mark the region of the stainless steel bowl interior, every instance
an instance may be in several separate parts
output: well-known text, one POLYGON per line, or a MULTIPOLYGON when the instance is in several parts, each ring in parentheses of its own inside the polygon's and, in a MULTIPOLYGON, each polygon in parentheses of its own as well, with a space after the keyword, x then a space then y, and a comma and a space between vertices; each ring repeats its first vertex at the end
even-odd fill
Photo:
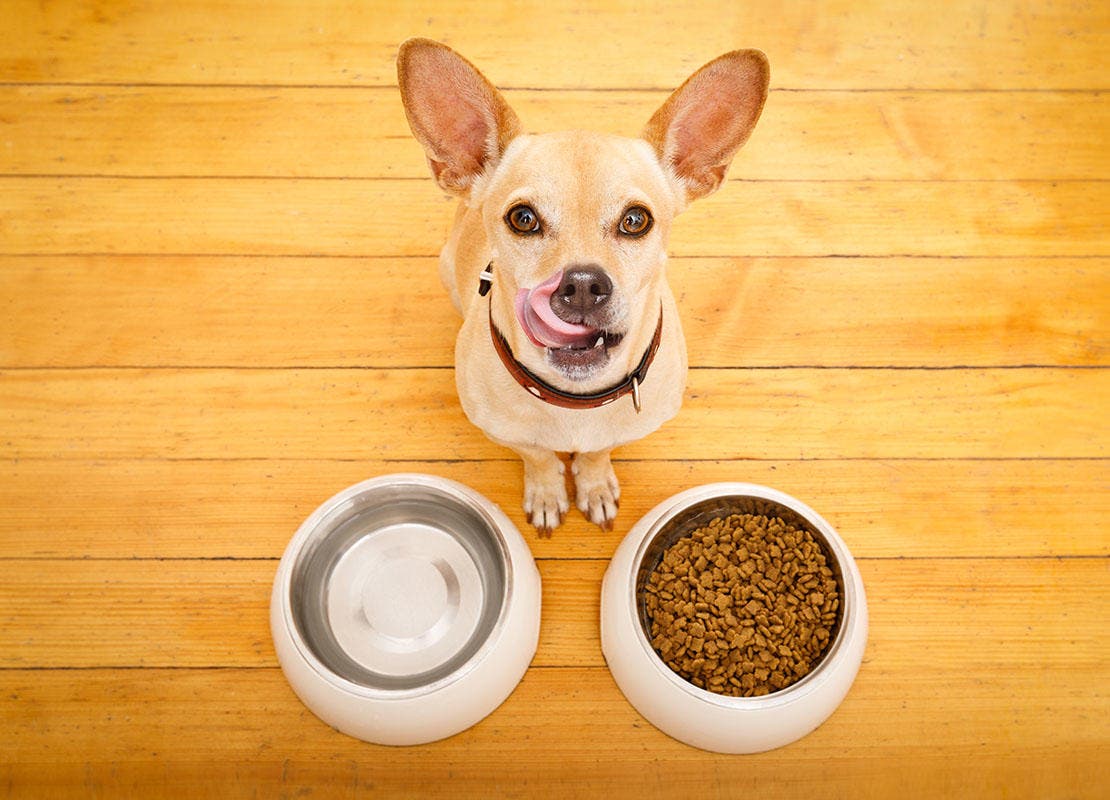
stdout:
MULTIPOLYGON (((634 578, 635 601, 641 642, 654 656, 665 671, 699 694, 712 694, 689 683, 670 670, 651 645, 651 622, 647 611, 644 588, 667 548, 685 536, 706 525, 714 519, 735 514, 749 514, 780 518, 789 525, 808 531, 823 550, 829 567, 833 571, 841 599, 834 628, 830 633, 829 643, 821 657, 807 676, 793 685, 764 696, 771 699, 810 679, 828 659, 838 645, 848 603, 841 564, 825 535, 809 520, 790 507, 766 498, 743 495, 721 495, 693 501, 689 504, 669 511, 659 520, 640 547, 634 578)), ((730 703, 751 699, 719 695, 712 695, 730 703)))
MULTIPOLYGON (((326 670, 355 685, 381 691, 409 691, 439 685, 477 656, 496 630, 511 589, 511 571, 507 546, 492 519, 468 498, 443 487, 418 482, 379 485, 355 495, 322 518, 308 536, 294 562, 288 589, 291 614, 298 638, 326 670), (465 569, 474 577, 467 593, 472 600, 472 619, 463 634, 466 638, 429 669, 409 674, 398 674, 372 668, 351 655, 350 636, 336 630, 329 612, 329 596, 333 603, 337 588, 330 585, 342 563, 372 539, 400 529, 444 541, 450 536, 457 560, 470 560, 465 569)), ((447 574, 445 603, 459 604, 458 584, 447 574)))

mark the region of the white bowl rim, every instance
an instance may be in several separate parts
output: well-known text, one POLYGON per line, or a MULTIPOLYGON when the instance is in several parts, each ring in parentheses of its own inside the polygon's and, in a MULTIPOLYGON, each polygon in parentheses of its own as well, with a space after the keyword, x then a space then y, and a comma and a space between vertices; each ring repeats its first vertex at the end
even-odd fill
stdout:
POLYGON ((469 487, 453 480, 423 473, 391 473, 362 481, 337 493, 317 507, 301 525, 283 554, 275 580, 276 585, 280 583, 281 616, 287 636, 304 662, 326 684, 353 696, 384 702, 399 702, 433 694, 461 680, 480 666, 494 650, 503 633, 513 592, 514 574, 511 551, 495 516, 505 516, 488 499, 469 487), (294 618, 290 597, 293 568, 304 546, 326 518, 360 495, 379 488, 409 485, 439 491, 465 503, 480 514, 494 538, 505 572, 505 584, 501 599, 501 611, 487 638, 469 659, 452 672, 433 682, 412 688, 398 689, 379 688, 354 682, 330 670, 316 655, 304 640, 294 618))
POLYGON ((635 632, 635 637, 647 655, 649 662, 661 676, 695 700, 712 707, 750 711, 768 710, 797 703, 819 690, 830 678, 835 657, 854 628, 861 604, 866 602, 861 592, 857 592, 858 569, 846 545, 829 523, 807 504, 779 490, 759 484, 739 482, 719 482, 695 486, 670 497, 638 521, 629 535, 639 529, 640 539, 634 553, 624 590, 631 601, 628 606, 629 620, 635 632), (752 697, 736 697, 715 693, 696 686, 672 670, 653 648, 644 631, 638 615, 636 590, 637 574, 647 548, 663 524, 676 514, 703 501, 729 497, 748 497, 771 501, 790 509, 818 529, 837 562, 841 573, 842 593, 841 618, 836 637, 823 654, 817 667, 797 682, 767 695, 752 697))

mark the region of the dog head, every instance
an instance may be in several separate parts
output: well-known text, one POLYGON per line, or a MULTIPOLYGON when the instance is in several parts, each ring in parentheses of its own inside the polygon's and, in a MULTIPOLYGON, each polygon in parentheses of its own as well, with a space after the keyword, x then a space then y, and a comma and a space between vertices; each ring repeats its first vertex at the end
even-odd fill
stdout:
POLYGON ((536 372, 576 391, 591 391, 625 375, 640 358, 658 321, 670 223, 691 201, 714 192, 722 182, 734 154, 750 135, 766 98, 769 73, 765 55, 753 50, 733 51, 705 65, 672 94, 650 120, 639 139, 576 131, 531 135, 521 133, 518 118, 492 84, 466 60, 442 44, 415 38, 404 43, 397 58, 400 90, 411 129, 424 148, 433 175, 442 189, 463 199, 468 213, 459 215, 459 251, 468 253, 483 266, 491 260, 495 275, 491 304, 518 359, 536 372))

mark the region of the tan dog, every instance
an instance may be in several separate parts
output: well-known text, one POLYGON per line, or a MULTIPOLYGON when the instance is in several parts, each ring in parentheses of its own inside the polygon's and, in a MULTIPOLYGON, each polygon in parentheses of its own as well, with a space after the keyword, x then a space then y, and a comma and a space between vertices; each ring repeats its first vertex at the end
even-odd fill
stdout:
POLYGON ((640 139, 577 131, 533 135, 521 134, 518 119, 495 88, 467 61, 441 43, 413 38, 402 45, 398 59, 399 85, 409 123, 441 188, 460 198, 454 227, 440 255, 441 276, 464 320, 457 340, 455 358, 458 392, 467 417, 494 441, 516 451, 524 461, 524 510, 541 535, 551 534, 569 508, 561 451, 571 453, 578 508, 603 529, 610 529, 618 507, 619 485, 609 459, 612 448, 650 434, 680 410, 687 369, 685 342, 665 269, 670 221, 693 200, 710 194, 722 183, 731 159, 756 124, 767 94, 769 70, 764 54, 751 50, 730 52, 704 66, 675 91, 648 123, 640 139))

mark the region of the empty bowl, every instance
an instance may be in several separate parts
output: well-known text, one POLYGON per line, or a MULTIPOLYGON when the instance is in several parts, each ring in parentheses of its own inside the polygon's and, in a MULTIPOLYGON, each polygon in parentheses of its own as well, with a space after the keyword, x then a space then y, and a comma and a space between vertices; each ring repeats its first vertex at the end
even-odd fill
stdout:
POLYGON ((719 483, 696 487, 665 500, 635 525, 616 550, 603 579, 601 605, 601 634, 603 654, 618 686, 632 705, 652 724, 675 739, 698 748, 723 753, 755 753, 779 747, 801 738, 826 720, 845 697, 861 665, 868 629, 867 605, 860 573, 844 542, 824 519, 802 502, 777 490, 746 483, 719 483), (749 697, 730 696, 698 687, 671 669, 652 646, 650 621, 645 600, 645 584, 669 546, 713 519, 733 514, 749 514, 778 517, 793 527, 807 531, 821 546, 838 585, 840 600, 829 641, 819 658, 801 680, 761 696, 749 697))
POLYGON ((304 522, 287 547, 275 577, 271 605, 271 627, 279 662, 294 691, 319 718, 346 734, 378 744, 407 745, 439 740, 470 727, 495 710, 519 682, 537 649, 540 615, 540 577, 527 545, 511 521, 490 501, 460 483, 428 475, 394 474, 358 483, 326 501, 304 522))

